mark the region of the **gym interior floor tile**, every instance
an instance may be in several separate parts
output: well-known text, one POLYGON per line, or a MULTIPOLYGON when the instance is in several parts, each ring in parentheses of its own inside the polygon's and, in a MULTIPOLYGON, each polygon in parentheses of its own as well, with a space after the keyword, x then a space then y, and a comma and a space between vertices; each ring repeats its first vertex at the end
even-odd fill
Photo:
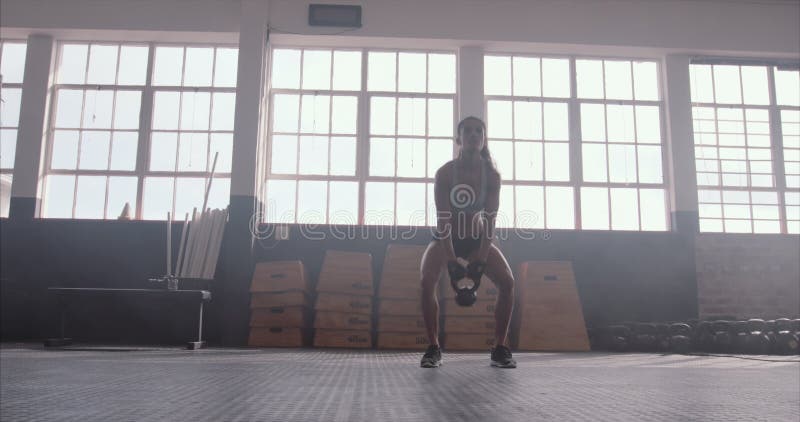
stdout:
POLYGON ((725 421, 738 420, 797 421, 800 414, 800 359, 795 356, 728 357, 643 354, 573 353, 515 353, 518 369, 490 368, 488 353, 444 353, 444 365, 437 369, 418 368, 421 353, 306 349, 209 349, 194 351, 159 348, 88 350, 44 350, 33 345, 4 344, 0 351, 0 421, 435 421, 452 420, 523 421, 546 420, 725 421))

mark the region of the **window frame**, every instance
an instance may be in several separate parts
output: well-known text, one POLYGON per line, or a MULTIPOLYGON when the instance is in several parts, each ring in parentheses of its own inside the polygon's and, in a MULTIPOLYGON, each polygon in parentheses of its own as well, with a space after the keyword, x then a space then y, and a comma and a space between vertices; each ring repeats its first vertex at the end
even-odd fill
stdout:
MULTIPOLYGON (((6 168, 0 167, 0 177, 6 176, 10 176, 11 180, 11 184, 9 186, 8 198, 10 204, 11 194, 11 189, 13 189, 13 182, 15 167, 15 163, 12 163, 11 168, 6 168)), ((23 80, 19 82, 4 82, 0 76, 0 94, 5 88, 18 89, 22 94, 24 80, 24 72, 23 75, 23 80)), ((10 38, 6 39, 0 39, 0 56, 2 56, 2 51, 5 45, 9 43, 14 44, 21 44, 25 46, 27 56, 27 40, 22 39, 10 38)), ((14 139, 15 148, 15 152, 14 156, 15 160, 18 152, 19 130, 19 119, 16 126, 4 126, 0 121, 0 129, 11 129, 16 130, 17 134, 15 141, 14 139)), ((0 210, 0 218, 8 218, 8 212, 1 212, 5 210, 0 210)), ((23 57, 23 72, 24 70, 24 63, 27 59, 27 57, 23 57)), ((20 112, 21 110, 21 100, 20 102, 20 112)), ((20 101, 22 98, 21 94, 20 101)))

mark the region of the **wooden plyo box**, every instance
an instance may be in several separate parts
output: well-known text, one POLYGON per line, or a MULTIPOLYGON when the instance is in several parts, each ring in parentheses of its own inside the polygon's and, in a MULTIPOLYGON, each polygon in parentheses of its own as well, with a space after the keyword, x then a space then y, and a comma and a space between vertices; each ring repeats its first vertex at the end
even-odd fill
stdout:
POLYGON ((493 334, 495 329, 495 319, 491 317, 454 316, 446 316, 444 320, 443 329, 442 331, 449 334, 454 333, 464 333, 469 334, 488 333, 493 334))
POLYGON ((308 296, 304 291, 298 290, 291 291, 270 293, 265 293, 255 292, 251 294, 250 308, 268 308, 275 307, 298 306, 303 306, 310 307, 311 304, 308 296))
POLYGON ((478 300, 471 306, 463 307, 465 306, 460 306, 455 302, 455 298, 444 302, 444 308, 442 313, 446 316, 482 317, 494 317, 496 305, 495 301, 491 300, 478 300))
POLYGON ((420 282, 420 265, 426 246, 414 245, 390 244, 387 248, 382 270, 380 285, 379 296, 383 298, 414 299, 418 299, 421 293, 420 282))
POLYGON ((417 316, 405 316, 383 315, 379 317, 378 324, 378 332, 394 332, 409 333, 420 332, 425 333, 425 329, 426 329, 423 317, 421 315, 417 316))
POLYGON ((443 347, 447 350, 480 351, 490 350, 494 345, 494 335, 489 333, 466 334, 462 333, 445 333, 443 340, 443 347))
POLYGON ((371 315, 363 314, 348 313, 327 311, 317 311, 314 323, 314 328, 319 329, 354 330, 366 330, 368 331, 372 329, 372 320, 371 315))
POLYGON ((308 292, 309 288, 308 282, 302 261, 274 261, 272 262, 264 262, 256 264, 250 289, 251 292, 278 292, 292 290, 300 290, 308 292))
POLYGON ((518 284, 520 289, 519 308, 520 315, 519 322, 518 349, 537 351, 589 351, 590 347, 580 300, 571 263, 558 261, 531 261, 520 264, 520 280, 518 284))
POLYGON ((298 328, 266 327, 251 327, 247 345, 255 347, 304 347, 307 343, 308 335, 308 331, 298 328))
POLYGON ((372 344, 371 332, 358 330, 338 330, 316 329, 314 339, 314 347, 363 348, 371 348, 372 344))
POLYGON ((326 292, 373 296, 374 292, 371 261, 371 255, 367 253, 336 251, 326 251, 317 287, 317 292, 326 292))
POLYGON ((387 299, 383 298, 379 300, 378 311, 379 316, 389 315, 404 316, 422 316, 421 300, 420 298, 414 299, 387 299))
POLYGON ((287 328, 296 327, 301 328, 310 326, 310 313, 306 307, 302 306, 291 306, 287 307, 281 307, 261 308, 251 309, 250 327, 282 327, 287 328))
POLYGON ((424 332, 413 333, 405 332, 379 332, 377 336, 377 349, 393 349, 416 350, 425 350, 429 344, 427 336, 424 332))
POLYGON ((320 311, 328 311, 352 313, 372 315, 372 297, 366 296, 331 293, 318 293, 315 306, 315 310, 320 311))

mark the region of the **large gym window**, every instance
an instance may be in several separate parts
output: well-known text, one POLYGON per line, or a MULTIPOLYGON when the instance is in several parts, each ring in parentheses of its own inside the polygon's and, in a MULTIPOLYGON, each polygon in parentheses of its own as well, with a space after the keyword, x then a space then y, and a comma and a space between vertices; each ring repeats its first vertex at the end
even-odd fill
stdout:
POLYGON ((798 71, 764 65, 706 64, 691 64, 690 69, 693 125, 697 176, 700 230, 706 232, 753 233, 799 233, 800 159, 800 87, 798 71))
POLYGON ((2 40, 0 44, 0 217, 8 217, 13 175, 21 101, 22 86, 26 53, 26 43, 22 41, 2 40))
POLYGON ((657 63, 649 61, 601 60, 499 55, 488 55, 483 58, 489 146, 503 178, 498 226, 526 228, 624 230, 667 230, 662 142, 662 103, 659 89, 657 63), (571 145, 580 145, 580 151, 571 151, 571 145), (575 186, 580 186, 579 195, 575 195, 575 186))
POLYGON ((45 182, 43 217, 108 219, 117 217, 126 203, 130 204, 132 218, 165 219, 168 211, 177 218, 202 204, 205 178, 211 173, 209 159, 216 150, 220 152, 208 207, 225 207, 228 202, 237 48, 167 46, 126 43, 62 43, 56 72, 55 105, 51 120, 51 137, 45 182))
POLYGON ((271 98, 271 155, 267 191, 267 222, 422 226, 435 224, 432 182, 437 168, 452 158, 455 85, 455 55, 450 53, 276 48, 272 53, 271 98))

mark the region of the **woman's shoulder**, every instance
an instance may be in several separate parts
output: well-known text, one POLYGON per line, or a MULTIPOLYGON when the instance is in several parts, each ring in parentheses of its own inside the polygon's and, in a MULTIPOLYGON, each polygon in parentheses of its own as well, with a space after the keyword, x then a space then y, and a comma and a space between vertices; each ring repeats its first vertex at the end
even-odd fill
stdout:
POLYGON ((445 163, 441 166, 439 168, 436 172, 436 177, 437 179, 442 176, 446 176, 451 174, 453 165, 454 165, 455 159, 454 159, 445 163))

